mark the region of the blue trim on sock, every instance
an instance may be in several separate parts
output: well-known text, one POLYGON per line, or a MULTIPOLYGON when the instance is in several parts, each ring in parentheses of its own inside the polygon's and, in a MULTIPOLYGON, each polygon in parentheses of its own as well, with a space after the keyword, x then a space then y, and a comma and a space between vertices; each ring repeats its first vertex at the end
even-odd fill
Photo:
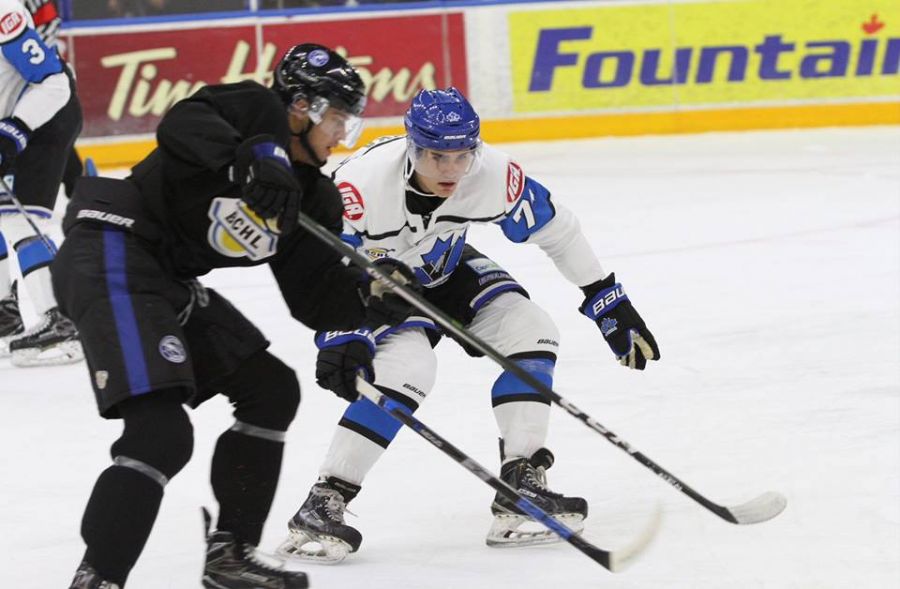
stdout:
MULTIPOLYGON (((543 399, 542 395, 531 386, 509 371, 504 371, 495 382, 491 391, 492 400, 506 396, 515 395, 534 395, 543 399)), ((553 375, 555 360, 537 358, 539 359, 527 359, 515 360, 516 364, 547 387, 552 389, 553 375)))
MULTIPOLYGON (((16 249, 17 256, 20 269, 23 275, 28 273, 39 266, 45 266, 54 259, 55 251, 50 251, 41 239, 34 237, 20 244, 16 249)), ((52 239, 50 242, 53 245, 52 239)))
MULTIPOLYGON (((389 442, 393 440, 402 425, 400 422, 367 399, 361 399, 351 404, 344 413, 343 419, 354 423, 376 434, 389 442)), ((409 408, 401 406, 402 411, 409 413, 409 408)))

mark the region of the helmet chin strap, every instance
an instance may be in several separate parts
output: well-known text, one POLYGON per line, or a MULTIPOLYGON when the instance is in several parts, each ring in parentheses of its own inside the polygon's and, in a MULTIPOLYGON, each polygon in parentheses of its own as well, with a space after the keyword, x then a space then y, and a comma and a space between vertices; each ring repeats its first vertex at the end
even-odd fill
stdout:
POLYGON ((327 161, 325 160, 320 160, 309 142, 308 135, 314 125, 313 121, 308 119, 305 128, 298 133, 292 131, 291 135, 298 138, 301 148, 304 150, 316 167, 320 168, 326 165, 327 161))

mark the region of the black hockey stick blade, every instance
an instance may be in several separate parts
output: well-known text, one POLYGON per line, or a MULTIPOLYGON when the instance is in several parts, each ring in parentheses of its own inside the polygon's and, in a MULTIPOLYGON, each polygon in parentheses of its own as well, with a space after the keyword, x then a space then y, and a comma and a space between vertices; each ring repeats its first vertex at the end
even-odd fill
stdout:
POLYGON ((637 557, 649 544, 658 531, 661 518, 659 509, 648 526, 635 538, 621 549, 612 551, 599 548, 548 514, 447 440, 409 413, 405 407, 382 394, 376 387, 360 377, 356 377, 357 391, 364 397, 414 431, 459 464, 517 505, 522 511, 599 564, 611 572, 619 572, 637 557))

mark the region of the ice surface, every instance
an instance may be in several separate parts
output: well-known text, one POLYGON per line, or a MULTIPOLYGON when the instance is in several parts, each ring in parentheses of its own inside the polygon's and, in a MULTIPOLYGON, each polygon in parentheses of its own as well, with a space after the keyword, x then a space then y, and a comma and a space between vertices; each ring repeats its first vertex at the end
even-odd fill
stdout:
MULTIPOLYGON (((361 551, 337 567, 307 566, 314 588, 416 589, 673 588, 884 588, 900 582, 900 128, 870 128, 530 143, 505 146, 530 174, 552 189, 555 199, 576 211, 605 268, 614 270, 661 345, 662 360, 640 374, 616 364, 596 328, 576 311, 581 297, 536 247, 511 244, 492 226, 471 230, 470 241, 513 273, 556 319, 563 335, 555 389, 654 460, 715 501, 733 506, 772 489, 788 497, 788 509, 772 522, 736 527, 712 516, 560 409, 553 409, 549 444, 558 458, 550 474, 552 487, 589 498, 588 536, 601 546, 617 546, 642 527, 659 501, 667 512, 658 539, 630 570, 613 576, 566 544, 502 551, 485 547, 492 490, 412 433, 403 431, 367 480, 349 520, 365 534, 361 551)), ((1 586, 18 589, 66 587, 84 550, 79 535, 80 516, 95 478, 109 462, 108 449, 121 425, 97 418, 85 366, 16 370, 4 359, 0 363, 0 522, 1 586)), ((273 340, 272 351, 298 370, 305 398, 289 435, 282 479, 262 545, 273 550, 315 477, 343 402, 314 386, 312 333, 290 320, 267 269, 217 271, 204 280, 234 301, 273 340)), ((208 482, 209 458, 217 434, 232 423, 227 402, 218 398, 192 413, 197 441, 192 462, 170 483, 153 533, 127 589, 198 588, 203 555, 200 505, 215 506, 208 482)), ((450 342, 441 343, 438 384, 418 417, 486 465, 496 468, 496 432, 488 389, 498 372, 489 360, 471 360, 450 342)))

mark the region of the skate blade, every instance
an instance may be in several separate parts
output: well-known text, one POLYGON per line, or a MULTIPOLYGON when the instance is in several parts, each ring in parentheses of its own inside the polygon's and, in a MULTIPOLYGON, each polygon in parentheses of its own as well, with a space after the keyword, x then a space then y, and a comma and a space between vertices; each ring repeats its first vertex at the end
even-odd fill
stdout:
POLYGON ((0 338, 0 358, 5 358, 10 356, 10 351, 9 346, 11 341, 16 338, 22 335, 24 331, 17 333, 0 338))
MULTIPOLYGON (((563 538, 526 516, 515 514, 499 514, 494 516, 494 520, 486 538, 486 544, 491 547, 502 548, 509 548, 557 543, 563 541, 563 538)), ((581 533, 584 528, 584 518, 579 514, 566 513, 554 515, 554 519, 568 527, 576 533, 581 533)))
POLYGON ((344 560, 351 551, 351 546, 346 542, 333 536, 315 534, 296 530, 290 530, 288 539, 281 544, 276 551, 277 555, 285 559, 323 564, 337 564, 344 560))
POLYGON ((31 367, 65 365, 79 362, 85 357, 80 341, 67 341, 44 349, 30 348, 11 351, 11 361, 14 366, 21 367, 31 367))

